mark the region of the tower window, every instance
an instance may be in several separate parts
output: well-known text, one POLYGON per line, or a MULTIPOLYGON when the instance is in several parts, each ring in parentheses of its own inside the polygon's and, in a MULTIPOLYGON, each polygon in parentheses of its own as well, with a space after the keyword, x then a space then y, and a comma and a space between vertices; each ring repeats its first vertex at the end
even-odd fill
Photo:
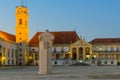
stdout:
POLYGON ((19 19, 19 25, 22 25, 22 19, 19 19))
POLYGON ((18 33, 21 35, 23 33, 18 33))
POLYGON ((20 40, 21 42, 21 37, 20 40))

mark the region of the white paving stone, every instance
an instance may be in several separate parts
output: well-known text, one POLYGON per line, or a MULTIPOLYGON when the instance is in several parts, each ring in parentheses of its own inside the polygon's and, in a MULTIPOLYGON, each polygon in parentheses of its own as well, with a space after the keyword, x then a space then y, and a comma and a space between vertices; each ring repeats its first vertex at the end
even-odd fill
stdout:
POLYGON ((120 66, 53 66, 52 71, 53 69, 53 73, 49 75, 42 75, 38 74, 38 67, 32 66, 26 66, 22 67, 0 67, 0 80, 120 80, 120 66), (95 76, 97 76, 97 78, 92 78, 95 76), (90 77, 91 76, 93 77, 90 77), (102 76, 104 77, 101 77, 102 76))

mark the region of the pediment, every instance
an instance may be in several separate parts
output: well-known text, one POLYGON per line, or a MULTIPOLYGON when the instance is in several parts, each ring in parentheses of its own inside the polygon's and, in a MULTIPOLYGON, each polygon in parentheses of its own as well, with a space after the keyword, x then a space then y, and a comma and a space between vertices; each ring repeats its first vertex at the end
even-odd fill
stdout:
POLYGON ((80 40, 77 41, 70 45, 79 46, 90 46, 90 44, 89 43, 85 41, 80 39, 80 40))
POLYGON ((83 40, 79 40, 73 43, 71 44, 73 45, 77 45, 75 46, 80 45, 84 45, 84 41, 83 40))

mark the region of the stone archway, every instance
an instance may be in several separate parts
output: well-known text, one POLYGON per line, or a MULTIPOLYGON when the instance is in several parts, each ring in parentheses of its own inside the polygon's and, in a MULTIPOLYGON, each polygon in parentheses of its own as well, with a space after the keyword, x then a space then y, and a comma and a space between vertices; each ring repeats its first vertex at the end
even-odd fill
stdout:
POLYGON ((120 65, 120 61, 118 59, 117 64, 118 65, 120 65))
POLYGON ((75 60, 77 59, 77 48, 73 48, 72 51, 72 59, 75 60))
POLYGON ((82 60, 83 60, 83 48, 81 46, 79 49, 79 59, 82 60))

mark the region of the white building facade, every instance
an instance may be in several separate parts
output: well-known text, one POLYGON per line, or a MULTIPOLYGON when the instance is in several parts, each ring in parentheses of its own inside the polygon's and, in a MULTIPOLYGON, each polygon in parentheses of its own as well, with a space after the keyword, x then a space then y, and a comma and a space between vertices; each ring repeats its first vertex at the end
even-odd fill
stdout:
POLYGON ((101 38, 103 39, 99 38, 101 39, 95 39, 90 42, 92 44, 93 62, 96 61, 97 61, 97 65, 120 65, 120 38, 101 38), (94 55, 96 55, 96 58, 94 58, 94 55))
POLYGON ((0 38, 0 65, 16 65, 16 61, 17 49, 17 44, 14 42, 6 40, 2 38, 0 38))

